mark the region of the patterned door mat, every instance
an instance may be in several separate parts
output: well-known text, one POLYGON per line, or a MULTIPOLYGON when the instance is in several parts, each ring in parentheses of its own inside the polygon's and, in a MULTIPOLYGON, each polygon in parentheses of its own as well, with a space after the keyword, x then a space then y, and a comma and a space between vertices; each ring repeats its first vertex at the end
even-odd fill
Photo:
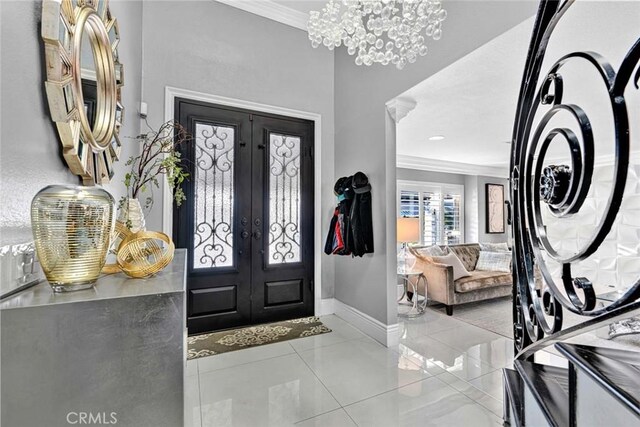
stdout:
POLYGON ((296 319, 224 331, 188 336, 188 360, 244 349, 251 347, 332 332, 316 316, 296 319))

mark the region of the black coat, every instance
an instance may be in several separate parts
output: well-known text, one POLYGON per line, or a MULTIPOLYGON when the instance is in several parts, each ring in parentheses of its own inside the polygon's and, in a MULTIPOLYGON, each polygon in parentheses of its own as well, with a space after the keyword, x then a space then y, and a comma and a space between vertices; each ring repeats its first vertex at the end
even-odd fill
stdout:
POLYGON ((325 245, 325 253, 329 254, 361 256, 367 253, 373 253, 373 236, 372 221, 371 188, 366 175, 361 171, 352 176, 338 179, 334 187, 334 191, 339 201, 333 216, 325 245))

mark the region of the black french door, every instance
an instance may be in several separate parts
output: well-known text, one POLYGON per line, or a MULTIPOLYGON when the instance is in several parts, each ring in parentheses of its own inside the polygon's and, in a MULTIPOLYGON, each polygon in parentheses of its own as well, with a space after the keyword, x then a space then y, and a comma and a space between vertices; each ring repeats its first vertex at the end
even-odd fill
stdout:
POLYGON ((180 149, 190 176, 183 188, 187 199, 180 207, 175 207, 173 232, 177 247, 186 248, 189 252, 187 287, 188 298, 187 319, 190 334, 312 315, 314 298, 313 285, 313 146, 314 122, 221 106, 178 98, 175 102, 176 120, 185 127, 192 136, 192 141, 180 149))

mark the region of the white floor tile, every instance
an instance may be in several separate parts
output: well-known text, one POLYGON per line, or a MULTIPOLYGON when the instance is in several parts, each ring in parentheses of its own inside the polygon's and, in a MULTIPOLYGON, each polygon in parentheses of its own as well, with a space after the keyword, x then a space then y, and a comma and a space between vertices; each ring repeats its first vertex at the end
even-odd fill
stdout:
POLYGON ((198 362, 197 358, 192 360, 187 360, 186 365, 186 376, 190 376, 197 375, 198 373, 198 362))
POLYGON ((426 336, 422 336, 417 338, 402 340, 398 347, 399 352, 412 360, 418 359, 422 361, 422 366, 430 366, 435 365, 463 380, 468 380, 479 377, 496 369, 493 367, 469 356, 466 352, 448 346, 432 338, 426 336))
POLYGON ((221 354, 201 358, 197 359, 198 363, 199 372, 203 373, 267 359, 294 353, 294 351, 289 342, 281 342, 279 343, 269 344, 221 354))
POLYGON ((491 412, 434 377, 417 382, 346 407, 346 411, 358 425, 370 427, 381 426, 387 427, 398 426, 452 426, 495 427, 499 425, 501 420, 491 412))
POLYGON ((323 316, 319 319, 333 332, 288 341, 297 352, 299 352, 343 342, 365 338, 367 336, 345 321, 334 315, 323 316))
POLYGON ((468 382, 475 387, 481 390, 495 398, 502 401, 503 397, 502 372, 501 370, 498 370, 471 380, 468 382))
POLYGON ((503 402, 488 395, 484 395, 478 399, 474 400, 479 404, 493 413, 500 418, 502 418, 504 411, 503 402))
POLYGON ((342 406, 367 398, 428 377, 429 373, 398 353, 371 341, 360 340, 346 342, 303 352, 299 354, 342 406))
POLYGON ((184 409, 184 427, 201 427, 202 423, 201 418, 200 393, 199 392, 199 379, 197 375, 187 377, 185 381, 185 394, 184 398, 185 402, 184 409))
POLYGON ((237 427, 270 426, 280 426, 289 425, 339 408, 339 405, 297 354, 291 354, 200 374, 200 383, 203 427, 233 426, 237 427))
POLYGON ((433 334, 430 336, 447 345, 465 351, 477 345, 487 343, 506 338, 502 336, 475 326, 462 322, 462 325, 454 329, 433 334))
POLYGON ((417 337, 423 335, 429 335, 457 328, 465 325, 465 323, 448 316, 439 314, 428 309, 423 316, 410 319, 401 319, 399 322, 400 338, 406 338, 417 337))
POLYGON ((451 374, 445 372, 442 374, 437 376, 438 379, 446 383, 469 398, 501 417, 503 412, 502 403, 502 399, 497 399, 487 394, 483 391, 451 374))
POLYGON ((356 425, 349 416, 342 408, 304 421, 294 424, 299 427, 356 427, 356 425))

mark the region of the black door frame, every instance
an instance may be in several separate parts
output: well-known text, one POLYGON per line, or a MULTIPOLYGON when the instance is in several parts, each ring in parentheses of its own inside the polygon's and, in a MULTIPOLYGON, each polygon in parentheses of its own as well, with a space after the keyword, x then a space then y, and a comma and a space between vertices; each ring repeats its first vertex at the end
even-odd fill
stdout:
MULTIPOLYGON (((310 178, 313 194, 307 208, 312 212, 313 218, 307 228, 307 232, 311 236, 312 244, 305 257, 311 260, 313 267, 311 271, 312 288, 311 295, 313 311, 316 315, 321 314, 321 306, 319 302, 321 298, 321 258, 317 253, 322 233, 319 216, 320 198, 320 159, 315 157, 314 149, 316 145, 320 146, 321 138, 320 126, 321 118, 319 114, 259 104, 247 103, 241 100, 231 100, 237 103, 231 102, 226 97, 222 100, 210 95, 188 93, 179 89, 167 88, 166 102, 173 108, 168 108, 166 115, 176 120, 180 102, 212 107, 249 114, 254 114, 264 117, 291 121, 312 122, 312 129, 310 135, 313 141, 310 178)), ((176 236, 180 220, 172 200, 164 203, 164 213, 170 212, 170 217, 163 221, 166 228, 176 236)))

